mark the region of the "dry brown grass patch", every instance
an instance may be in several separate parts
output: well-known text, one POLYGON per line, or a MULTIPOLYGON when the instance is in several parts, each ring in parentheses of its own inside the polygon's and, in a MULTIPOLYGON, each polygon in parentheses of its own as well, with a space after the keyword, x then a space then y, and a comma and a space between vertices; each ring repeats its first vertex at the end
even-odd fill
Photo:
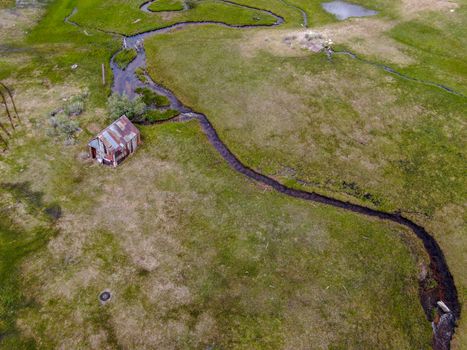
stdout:
POLYGON ((0 9, 0 43, 14 42, 22 38, 26 35, 26 29, 30 27, 36 23, 43 14, 44 10, 39 8, 24 8, 20 9, 0 9))
POLYGON ((402 65, 409 65, 415 61, 404 52, 405 46, 399 43, 385 35, 386 32, 395 26, 397 22, 380 19, 358 18, 352 18, 348 20, 311 29, 287 30, 261 30, 245 35, 244 40, 238 43, 239 51, 245 57, 253 57, 261 51, 265 51, 280 57, 299 57, 308 55, 317 51, 304 48, 305 38, 306 34, 317 37, 312 40, 314 46, 318 48, 324 44, 325 40, 330 39, 336 44, 343 44, 348 46, 354 51, 361 54, 375 56, 388 61, 402 65))
MULTIPOLYGON (((280 57, 299 57, 308 55, 311 51, 304 48, 303 45, 304 38, 306 34, 316 35, 317 33, 313 30, 302 29, 294 30, 278 30, 266 29, 253 32, 249 32, 238 44, 240 53, 246 57, 253 57, 261 51, 265 51, 280 57)), ((317 38, 312 41, 316 44, 318 48, 322 43, 322 38, 317 38)))
POLYGON ((423 12, 433 11, 442 12, 448 12, 451 10, 455 10, 459 8, 459 4, 453 1, 445 0, 402 0, 401 7, 401 16, 406 19, 412 19, 417 17, 423 12))
POLYGON ((405 46, 388 37, 385 33, 398 23, 394 21, 387 21, 382 19, 356 18, 352 18, 344 21, 316 28, 315 30, 327 37, 331 38, 335 43, 347 45, 354 51, 358 53, 370 56, 374 56, 403 66, 411 64, 415 61, 404 52, 405 46))

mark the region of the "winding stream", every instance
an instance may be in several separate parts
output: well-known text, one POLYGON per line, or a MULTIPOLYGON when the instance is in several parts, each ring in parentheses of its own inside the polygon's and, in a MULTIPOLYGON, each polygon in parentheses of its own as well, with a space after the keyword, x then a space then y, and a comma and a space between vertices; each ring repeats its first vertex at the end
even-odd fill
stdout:
POLYGON ((278 0, 286 6, 290 7, 300 12, 300 13, 302 17, 302 26, 306 28, 308 28, 308 16, 305 10, 304 11, 301 7, 291 4, 285 0, 278 0))
MULTIPOLYGON (((455 284, 442 251, 435 239, 421 226, 398 213, 389 213, 336 199, 313 192, 295 189, 284 185, 272 178, 258 172, 245 165, 235 156, 221 139, 206 115, 195 111, 182 103, 171 91, 155 82, 147 75, 148 83, 143 83, 135 76, 135 69, 146 67, 146 56, 144 48, 144 39, 157 34, 167 32, 175 28, 208 24, 214 24, 231 28, 244 28, 263 27, 267 25, 231 25, 226 23, 214 21, 199 21, 195 22, 181 22, 162 28, 141 33, 131 36, 123 36, 127 45, 132 47, 138 44, 140 48, 135 60, 131 62, 125 70, 120 69, 114 62, 115 53, 111 60, 111 66, 114 76, 112 91, 120 94, 125 93, 132 98, 135 94, 134 90, 138 87, 146 87, 168 98, 170 102, 170 108, 179 111, 180 115, 171 121, 180 121, 197 120, 210 143, 228 164, 234 170, 279 192, 292 197, 328 205, 370 217, 395 223, 410 229, 423 243, 424 247, 430 258, 430 268, 437 283, 435 301, 427 301, 424 295, 420 293, 421 303, 430 321, 430 314, 437 300, 443 301, 451 311, 442 315, 443 322, 433 326, 434 333, 433 344, 433 349, 449 349, 452 335, 454 331, 456 319, 460 316, 461 311, 455 284)), ((375 65, 389 72, 410 80, 437 87, 451 93, 460 94, 442 85, 409 77, 397 72, 386 66, 364 60, 349 52, 336 52, 340 54, 345 54, 369 64, 375 65)), ((277 26, 284 23, 284 18, 270 11, 238 4, 228 0, 220 0, 226 3, 268 13, 277 20, 271 26, 277 26)), ((76 13, 76 9, 64 20, 68 23, 80 26, 76 22, 71 22, 70 17, 76 13)), ((148 1, 141 6, 141 10, 148 11, 148 7, 155 1, 148 1)))
POLYGON ((396 75, 401 78, 407 80, 423 84, 429 86, 437 87, 449 93, 459 96, 465 97, 465 95, 450 88, 442 84, 437 83, 412 77, 399 72, 388 66, 377 62, 373 62, 363 58, 349 51, 334 51, 333 54, 347 55, 353 59, 355 59, 367 64, 380 68, 389 73, 396 75))
MULTIPOLYGON (((151 0, 144 3, 140 6, 140 10, 147 13, 156 13, 159 11, 153 11, 150 9, 149 8, 155 1, 156 0, 151 0)), ((186 1, 182 1, 183 3, 183 11, 185 11, 189 9, 188 5, 187 5, 186 1)), ((178 12, 181 10, 167 10, 163 12, 178 12)))

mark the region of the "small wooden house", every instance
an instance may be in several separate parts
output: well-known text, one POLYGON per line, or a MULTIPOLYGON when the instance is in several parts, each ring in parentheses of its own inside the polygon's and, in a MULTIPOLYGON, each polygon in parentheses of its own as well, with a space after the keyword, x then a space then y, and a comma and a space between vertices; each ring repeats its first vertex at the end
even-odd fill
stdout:
POLYGON ((139 144, 141 143, 139 130, 135 127, 127 117, 123 115, 118 119, 102 131, 93 139, 88 143, 89 151, 91 158, 96 160, 100 163, 115 167, 123 161, 126 157, 135 152, 139 144))

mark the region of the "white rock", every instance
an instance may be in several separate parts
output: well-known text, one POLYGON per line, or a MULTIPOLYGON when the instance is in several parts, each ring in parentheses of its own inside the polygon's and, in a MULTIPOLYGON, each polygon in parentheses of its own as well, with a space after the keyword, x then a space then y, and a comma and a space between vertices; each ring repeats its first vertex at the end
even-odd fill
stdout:
POLYGON ((440 301, 438 301, 437 304, 445 313, 449 313, 451 312, 450 310, 444 302, 440 301))

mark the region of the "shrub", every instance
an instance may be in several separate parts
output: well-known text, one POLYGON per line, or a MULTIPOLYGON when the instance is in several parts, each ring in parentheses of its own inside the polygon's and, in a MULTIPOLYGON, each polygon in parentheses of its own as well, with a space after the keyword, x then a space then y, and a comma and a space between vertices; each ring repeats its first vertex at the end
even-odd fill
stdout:
POLYGON ((143 102, 148 106, 164 107, 170 105, 170 102, 167 97, 160 95, 159 95, 150 89, 148 88, 142 88, 140 87, 135 90, 135 92, 141 95, 142 97, 143 102))
POLYGON ((137 56, 137 53, 135 49, 123 49, 114 57, 114 61, 118 66, 119 68, 124 70, 137 56))
POLYGON ((112 120, 117 120, 120 116, 125 115, 131 120, 136 118, 140 116, 145 112, 146 106, 141 97, 139 96, 134 99, 135 100, 130 100, 126 94, 121 95, 117 94, 112 94, 109 98, 107 104, 108 109, 112 120))
POLYGON ((85 109, 85 101, 89 95, 89 90, 85 89, 78 95, 72 96, 66 103, 64 106, 64 110, 67 115, 70 116, 76 116, 81 114, 85 109))
POLYGON ((53 131, 53 135, 63 136, 69 139, 73 138, 76 132, 80 130, 79 123, 78 121, 70 119, 68 116, 63 113, 56 114, 58 115, 50 117, 49 121, 53 131))
POLYGON ((66 104, 64 108, 65 113, 69 116, 76 116, 81 114, 84 110, 84 99, 80 96, 73 96, 66 104))

